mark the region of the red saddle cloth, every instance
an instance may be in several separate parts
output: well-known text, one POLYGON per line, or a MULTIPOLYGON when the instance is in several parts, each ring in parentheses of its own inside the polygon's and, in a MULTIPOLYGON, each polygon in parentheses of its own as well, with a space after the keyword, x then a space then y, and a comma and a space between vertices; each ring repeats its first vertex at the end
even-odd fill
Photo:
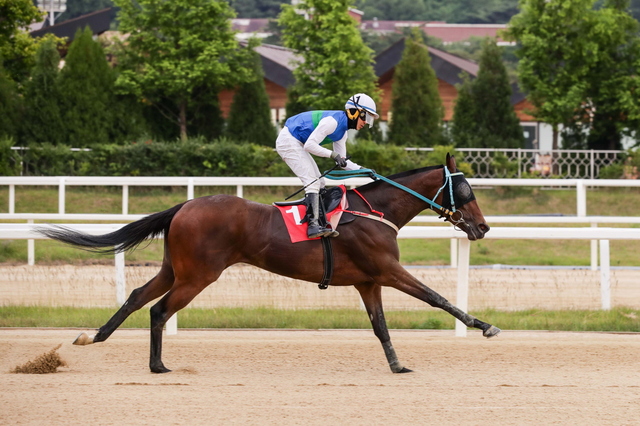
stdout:
MULTIPOLYGON (((280 212, 286 225, 290 238, 292 243, 311 240, 307 235, 308 223, 299 223, 306 216, 306 206, 303 204, 288 206, 275 206, 280 212)), ((327 220, 331 225, 332 229, 336 230, 344 209, 348 208, 346 196, 346 189, 344 185, 340 185, 342 192, 342 197, 339 205, 330 212, 325 213, 327 220)), ((319 237, 312 240, 320 239, 319 237)))

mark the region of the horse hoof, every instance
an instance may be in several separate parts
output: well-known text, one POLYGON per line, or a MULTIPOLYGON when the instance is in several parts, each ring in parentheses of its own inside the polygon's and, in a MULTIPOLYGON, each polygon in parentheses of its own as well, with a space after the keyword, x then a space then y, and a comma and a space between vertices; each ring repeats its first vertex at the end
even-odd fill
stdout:
POLYGON ((484 331, 483 334, 484 337, 489 338, 493 337, 497 335, 501 332, 501 329, 497 327, 493 326, 491 326, 491 327, 484 331))
POLYGON ((400 371, 396 372, 399 374, 404 373, 408 373, 413 372, 413 370, 403 367, 400 371))
POLYGON ((162 365, 161 365, 157 367, 152 367, 150 368, 152 373, 162 374, 171 372, 173 370, 168 369, 162 365))
POLYGON ((89 336, 87 333, 83 332, 78 335, 76 339, 74 340, 73 345, 88 345, 94 343, 94 339, 95 335, 89 336))

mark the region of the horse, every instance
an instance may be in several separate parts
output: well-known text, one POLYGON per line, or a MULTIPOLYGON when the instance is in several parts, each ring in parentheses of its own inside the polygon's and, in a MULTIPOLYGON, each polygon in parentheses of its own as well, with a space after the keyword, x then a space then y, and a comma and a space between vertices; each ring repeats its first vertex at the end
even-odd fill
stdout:
MULTIPOLYGON (((59 225, 41 228, 36 231, 47 237, 88 250, 111 253, 133 250, 146 239, 164 235, 164 252, 160 272, 144 285, 132 291, 126 302, 94 335, 80 334, 73 344, 86 345, 106 341, 129 315, 151 301, 162 296, 150 309, 150 351, 149 366, 152 373, 169 373, 161 358, 163 326, 170 317, 183 308, 233 264, 246 263, 283 276, 318 283, 324 275, 323 246, 320 239, 291 243, 283 218, 277 208, 229 195, 212 195, 193 199, 128 224, 114 232, 97 236, 81 233, 59 225)), ((471 241, 481 239, 489 229, 469 184, 456 167, 455 158, 447 153, 445 165, 432 166, 401 173, 346 191, 350 211, 357 214, 350 223, 340 225, 340 236, 331 240, 335 265, 331 286, 354 286, 360 294, 374 331, 382 346, 392 373, 404 373, 412 371, 401 364, 392 345, 384 316, 381 294, 382 287, 392 287, 449 313, 467 326, 480 329, 487 338, 497 335, 501 330, 464 312, 410 274, 399 262, 397 230, 426 208, 430 208, 463 231, 471 241), (367 220, 368 211, 380 211, 384 216, 375 220, 367 220)))

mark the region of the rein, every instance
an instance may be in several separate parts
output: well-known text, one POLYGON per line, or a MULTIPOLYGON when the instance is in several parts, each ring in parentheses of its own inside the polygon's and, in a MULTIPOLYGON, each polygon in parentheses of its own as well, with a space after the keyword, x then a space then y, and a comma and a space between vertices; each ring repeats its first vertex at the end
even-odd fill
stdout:
MULTIPOLYGON (((453 192, 453 185, 452 176, 463 176, 462 172, 451 173, 446 166, 444 167, 445 175, 444 184, 437 192, 432 200, 407 187, 376 173, 373 169, 362 169, 350 171, 346 170, 337 170, 331 171, 324 176, 332 180, 339 180, 360 177, 368 177, 375 181, 381 180, 406 192, 427 203, 432 210, 438 209, 442 211, 441 217, 447 216, 454 226, 464 222, 462 211, 456 210, 453 192), (438 204, 434 201, 447 185, 451 203, 451 210, 448 209, 438 204), (452 217, 456 212, 460 214, 460 218, 457 220, 452 217)), ((359 216, 375 219, 386 223, 388 221, 382 217, 385 215, 382 213, 379 218, 365 213, 349 211, 359 216)), ((355 191, 361 198, 365 199, 359 192, 355 191)), ((371 212, 380 213, 373 210, 369 204, 371 212)), ((393 228, 397 230, 397 228, 394 224, 393 228)))

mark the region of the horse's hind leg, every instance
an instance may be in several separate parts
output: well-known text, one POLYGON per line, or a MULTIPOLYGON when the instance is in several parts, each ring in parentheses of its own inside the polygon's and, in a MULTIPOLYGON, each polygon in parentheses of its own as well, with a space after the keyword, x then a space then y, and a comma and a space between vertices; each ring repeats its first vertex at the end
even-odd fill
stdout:
POLYGON ((359 291, 373 327, 374 333, 379 339, 382 345, 392 373, 405 373, 413 371, 402 366, 397 357, 394 349, 391 343, 382 306, 381 291, 381 286, 375 284, 370 285, 355 285, 356 289, 359 291))
POLYGON ((106 324, 102 326, 94 336, 90 336, 85 333, 81 333, 74 342, 75 345, 85 345, 104 341, 124 322, 129 315, 138 310, 151 301, 163 295, 170 289, 173 284, 174 279, 173 272, 170 266, 163 265, 159 273, 143 286, 133 290, 126 302, 121 307, 109 320, 106 324))
POLYGON ((201 277, 192 277, 185 279, 177 279, 172 289, 157 303, 150 310, 150 320, 151 324, 150 329, 151 336, 150 357, 149 365, 152 372, 157 373, 164 373, 172 371, 165 367, 161 359, 162 347, 162 330, 167 320, 178 311, 188 305, 188 303, 212 282, 216 280, 220 273, 216 273, 214 277, 209 278, 201 277))

